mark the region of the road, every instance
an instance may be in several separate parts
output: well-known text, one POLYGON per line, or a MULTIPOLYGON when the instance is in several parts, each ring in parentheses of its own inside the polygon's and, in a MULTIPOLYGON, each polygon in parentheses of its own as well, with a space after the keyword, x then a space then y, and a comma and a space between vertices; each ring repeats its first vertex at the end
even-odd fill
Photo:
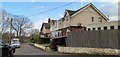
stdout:
POLYGON ((15 52, 14 57, 117 57, 115 56, 105 56, 91 55, 85 55, 71 54, 62 54, 55 52, 49 52, 51 51, 47 52, 49 51, 44 51, 40 49, 30 45, 27 43, 23 43, 25 44, 21 44, 21 48, 16 49, 16 54, 15 52))
POLYGON ((16 49, 16 53, 13 55, 57 55, 55 54, 59 55, 61 55, 56 52, 49 52, 51 51, 47 52, 49 51, 44 51, 40 49, 30 45, 27 43, 23 43, 25 44, 21 44, 21 47, 16 49))

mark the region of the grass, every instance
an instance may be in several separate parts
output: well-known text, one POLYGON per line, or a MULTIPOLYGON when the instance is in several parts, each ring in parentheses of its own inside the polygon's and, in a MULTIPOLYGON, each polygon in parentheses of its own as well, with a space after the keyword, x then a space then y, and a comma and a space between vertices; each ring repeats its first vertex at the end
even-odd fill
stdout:
POLYGON ((49 46, 51 44, 41 44, 39 45, 45 46, 49 46))

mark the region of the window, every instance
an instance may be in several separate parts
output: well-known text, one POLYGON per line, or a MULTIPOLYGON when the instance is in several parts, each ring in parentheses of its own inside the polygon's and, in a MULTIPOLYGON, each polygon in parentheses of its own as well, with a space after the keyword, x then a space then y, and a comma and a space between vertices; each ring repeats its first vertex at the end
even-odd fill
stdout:
POLYGON ((60 24, 61 26, 61 21, 60 24))
POLYGON ((102 22, 102 18, 100 16, 98 19, 101 24, 102 22))
POLYGON ((118 25, 118 29, 120 29, 120 25, 118 25))
POLYGON ((88 28, 88 32, 89 31, 92 29, 88 28))
POLYGON ((70 16, 66 16, 66 21, 69 21, 70 20, 70 16))
POLYGON ((114 29, 114 26, 110 26, 110 29, 114 29))
POLYGON ((78 23, 78 26, 81 26, 81 23, 78 23))
POLYGON ((61 26, 62 23, 60 19, 59 23, 61 26))
POLYGON ((104 30, 107 30, 107 26, 106 27, 105 25, 104 30))
POLYGON ((95 28, 92 28, 92 30, 95 30, 95 28))
POLYGON ((98 27, 98 30, 101 30, 101 27, 98 27))
POLYGON ((92 17, 92 22, 94 22, 94 17, 92 17))
POLYGON ((84 30, 86 30, 86 27, 84 27, 84 30))
POLYGON ((59 38, 60 34, 58 31, 58 36, 59 38))

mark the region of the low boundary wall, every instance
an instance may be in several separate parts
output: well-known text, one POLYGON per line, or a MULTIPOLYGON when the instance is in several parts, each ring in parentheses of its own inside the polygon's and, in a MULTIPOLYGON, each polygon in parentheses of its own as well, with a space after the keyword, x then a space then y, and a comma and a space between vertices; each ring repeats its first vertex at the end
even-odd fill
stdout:
POLYGON ((119 49, 115 49, 103 48, 90 48, 76 47, 58 47, 58 52, 63 53, 71 53, 84 54, 88 54, 97 55, 95 54, 100 55, 120 55, 119 51, 117 50, 119 49))

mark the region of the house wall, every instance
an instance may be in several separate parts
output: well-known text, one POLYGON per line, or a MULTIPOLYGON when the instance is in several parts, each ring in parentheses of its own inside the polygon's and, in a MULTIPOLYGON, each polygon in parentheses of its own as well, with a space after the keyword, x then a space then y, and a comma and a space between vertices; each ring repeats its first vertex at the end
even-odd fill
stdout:
POLYGON ((88 29, 92 30, 92 28, 95 28, 95 30, 98 30, 98 26, 99 27, 102 29, 100 30, 104 30, 104 27, 107 27, 107 29, 110 29, 110 26, 114 26, 114 29, 118 29, 118 27, 120 24, 119 22, 120 22, 120 21, 112 21, 110 22, 103 23, 101 24, 99 23, 86 25, 87 31, 88 29))
POLYGON ((46 33, 50 33, 50 29, 46 29, 46 33))
POLYGON ((44 35, 46 32, 46 31, 45 27, 43 27, 42 32, 44 35))
POLYGON ((58 30, 58 21, 57 21, 53 24, 52 22, 51 24, 50 31, 53 31, 58 30))
MULTIPOLYGON (((92 7, 89 7, 85 9, 81 12, 77 11, 80 12, 78 14, 71 17, 68 12, 65 12, 64 20, 61 19, 56 22, 56 25, 51 25, 51 31, 50 29, 51 33, 53 31, 56 31, 55 33, 53 32, 53 35, 54 34, 58 33, 60 33, 56 30, 61 29, 71 26, 78 26, 78 23, 81 23, 82 26, 85 26, 89 24, 100 23, 101 24, 106 22, 109 21, 104 18, 99 14, 97 14, 99 13, 95 11, 92 7), (101 23, 99 18, 103 19, 102 20, 102 23, 101 23), (94 21, 92 21, 92 16, 94 19, 94 21), (66 17, 70 16, 69 17, 69 18, 66 17), (54 27, 57 26, 57 28, 54 27)), ((61 32, 64 33, 65 36, 65 32, 61 32)))
POLYGON ((51 31, 50 36, 51 37, 58 37, 58 32, 56 31, 51 31))
POLYGON ((58 37, 58 31, 55 30, 58 30, 58 22, 57 20, 54 24, 52 23, 51 22, 50 33, 50 37, 58 37))
POLYGON ((42 32, 44 33, 42 34, 50 33, 50 29, 46 29, 44 26, 42 32))
POLYGON ((71 23, 72 26, 77 26, 78 24, 79 23, 80 23, 84 26, 90 24, 96 23, 100 23, 98 18, 100 18, 98 17, 102 18, 102 23, 108 22, 104 19, 104 18, 97 13, 93 8, 89 7, 88 8, 84 10, 80 13, 73 17, 72 16, 71 23), (92 22, 92 17, 94 17, 94 22, 92 22), (92 11, 89 10, 90 8, 91 10, 92 11))
POLYGON ((59 20, 58 23, 59 21, 58 25, 58 29, 60 29, 70 26, 70 22, 68 18, 69 18, 70 17, 68 13, 67 11, 64 19, 65 20, 59 20), (68 15, 69 17, 67 18, 68 15), (68 20, 67 21, 67 19, 68 19, 68 20))
MULTIPOLYGON (((76 15, 72 17, 69 17, 71 18, 67 20, 66 16, 64 21, 59 20, 58 26, 58 30, 59 29, 71 26, 78 26, 78 23, 80 23, 84 26, 88 25, 89 24, 97 23, 101 23, 99 20, 99 18, 102 18, 102 23, 104 23, 108 21, 104 19, 106 18, 104 18, 95 11, 92 7, 89 7, 87 8, 81 12, 76 15), (94 17, 94 21, 92 23, 92 17, 94 17)), ((66 15, 67 16, 69 16, 68 12, 66 15)))

